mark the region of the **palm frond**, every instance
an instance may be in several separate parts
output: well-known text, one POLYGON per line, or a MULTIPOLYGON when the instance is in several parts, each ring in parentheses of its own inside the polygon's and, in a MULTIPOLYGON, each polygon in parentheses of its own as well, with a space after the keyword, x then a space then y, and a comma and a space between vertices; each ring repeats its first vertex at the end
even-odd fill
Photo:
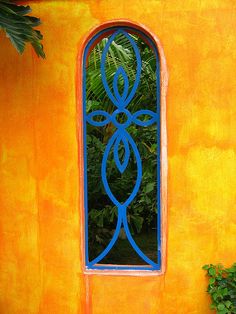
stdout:
MULTIPOLYGON (((141 55, 142 63, 141 80, 138 89, 131 106, 134 110, 138 110, 141 104, 146 104, 151 106, 155 106, 156 92, 156 58, 154 53, 150 47, 149 47, 137 36, 130 34, 138 47, 141 55)), ((129 40, 121 34, 112 42, 106 57, 106 76, 108 85, 112 91, 113 87, 113 79, 117 69, 121 66, 123 67, 128 77, 130 89, 132 88, 135 80, 137 63, 135 54, 132 46, 129 40)), ((110 102, 108 98, 102 82, 100 69, 101 63, 101 56, 105 46, 109 38, 103 38, 93 49, 88 59, 86 75, 86 82, 87 99, 98 101, 101 105, 110 102)), ((123 89, 123 80, 120 76, 118 83, 121 90, 123 89)))
POLYGON ((0 0, 0 29, 5 30, 6 35, 20 54, 24 53, 25 45, 26 43, 30 43, 39 57, 45 58, 45 55, 41 41, 43 37, 40 31, 33 29, 37 26, 41 24, 40 19, 35 17, 26 15, 31 12, 30 6, 26 6, 18 5, 6 0, 0 0))

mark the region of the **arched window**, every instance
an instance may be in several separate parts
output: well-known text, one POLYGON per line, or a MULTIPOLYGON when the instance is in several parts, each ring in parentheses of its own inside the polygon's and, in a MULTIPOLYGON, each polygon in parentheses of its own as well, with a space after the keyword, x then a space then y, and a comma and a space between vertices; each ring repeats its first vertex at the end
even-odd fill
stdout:
POLYGON ((165 151, 166 147, 164 143, 164 152, 161 147, 165 138, 165 126, 163 127, 165 111, 162 107, 165 96, 163 76, 164 71, 161 67, 161 55, 156 41, 144 30, 124 22, 124 25, 110 26, 94 34, 87 43, 83 52, 82 73, 83 130, 84 172, 85 261, 86 270, 112 269, 123 270, 161 270, 165 243, 164 236, 164 222, 165 192, 166 188, 162 185, 166 177, 165 151))

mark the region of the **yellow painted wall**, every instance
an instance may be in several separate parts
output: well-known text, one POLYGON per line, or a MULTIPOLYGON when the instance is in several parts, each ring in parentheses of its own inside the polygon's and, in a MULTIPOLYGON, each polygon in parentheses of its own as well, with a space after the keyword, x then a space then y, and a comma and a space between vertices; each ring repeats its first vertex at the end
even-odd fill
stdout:
POLYGON ((227 267, 236 261, 236 216, 235 212, 236 162, 236 86, 235 82, 236 46, 236 9, 234 0, 96 0, 78 1, 30 1, 34 14, 42 19, 44 23, 40 28, 44 35, 44 45, 47 57, 46 61, 36 58, 31 48, 27 48, 24 55, 20 57, 2 33, 0 37, 0 263, 0 314, 76 314, 80 313, 103 314, 207 314, 210 300, 205 292, 207 280, 201 266, 206 263, 224 263, 227 267), (124 18, 143 23, 159 37, 165 52, 169 75, 169 83, 167 104, 168 152, 168 266, 165 276, 143 277, 86 276, 82 274, 80 250, 81 244, 79 210, 78 206, 82 191, 78 184, 78 158, 76 132, 76 108, 75 85, 76 57, 82 39, 91 28, 113 18, 124 18))

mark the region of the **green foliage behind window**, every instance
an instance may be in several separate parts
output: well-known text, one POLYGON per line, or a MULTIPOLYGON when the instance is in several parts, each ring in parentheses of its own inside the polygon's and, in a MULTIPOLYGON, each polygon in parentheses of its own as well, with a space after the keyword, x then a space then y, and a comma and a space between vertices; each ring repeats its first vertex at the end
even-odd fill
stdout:
MULTIPOLYGON (((89 238, 91 253, 96 256, 97 245, 105 247, 108 239, 111 238, 112 233, 116 225, 117 213, 117 209, 109 200, 104 190, 101 178, 101 163, 108 140, 115 131, 114 125, 110 122, 107 126, 97 128, 90 125, 87 126, 87 158, 89 209, 89 238)), ((142 179, 142 183, 138 195, 128 208, 128 221, 131 232, 134 235, 149 231, 156 227, 157 214, 157 126, 150 126, 146 128, 131 124, 127 129, 128 133, 132 136, 137 145, 142 161, 143 174, 142 179)), ((156 77, 156 58, 152 49, 139 37, 131 34, 138 47, 141 55, 142 63, 141 79, 138 88, 134 97, 128 106, 128 110, 132 113, 142 109, 147 109, 157 112, 156 77)), ((110 100, 107 95, 102 82, 100 68, 102 52, 108 39, 105 36, 92 50, 87 61, 86 84, 87 104, 86 108, 87 114, 96 110, 104 110, 109 113, 112 114, 116 108, 110 100)), ((113 42, 108 54, 106 62, 106 74, 109 86, 112 89, 113 76, 121 65, 125 70, 129 79, 129 85, 131 89, 134 83, 136 67, 136 58, 132 47, 124 36, 120 36, 113 42)), ((108 181, 113 193, 121 200, 127 199, 129 194, 132 190, 136 177, 136 169, 135 158, 131 154, 129 165, 122 176, 116 166, 113 158, 108 159, 107 172, 108 181)), ((118 82, 121 93, 123 89, 123 81, 120 77, 118 82)), ((121 147, 119 153, 121 161, 124 152, 121 147)), ((142 119, 146 119, 145 115, 142 119)), ((122 116, 120 122, 122 122, 122 116)))

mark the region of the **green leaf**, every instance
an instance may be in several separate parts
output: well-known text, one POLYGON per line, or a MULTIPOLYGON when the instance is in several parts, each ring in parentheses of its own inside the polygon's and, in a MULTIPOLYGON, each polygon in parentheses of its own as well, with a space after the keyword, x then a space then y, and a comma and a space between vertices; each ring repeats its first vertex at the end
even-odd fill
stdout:
POLYGON ((142 217, 133 215, 130 217, 132 218, 132 222, 133 222, 138 233, 140 232, 142 228, 143 222, 144 219, 142 217))
POLYGON ((210 306, 210 310, 211 308, 212 310, 216 309, 216 305, 215 304, 211 304, 210 306))
POLYGON ((211 296, 213 302, 211 308, 216 307, 218 314, 231 314, 236 313, 236 271, 235 264, 229 268, 224 268, 222 264, 215 265, 209 264, 211 265, 203 265, 203 269, 207 270, 209 277, 210 277, 207 291, 211 296))
POLYGON ((13 14, 16 13, 14 14, 24 15, 30 13, 32 11, 30 7, 28 6, 14 5, 16 4, 11 3, 8 1, 1 0, 0 3, 1 6, 4 5, 4 9, 9 13, 13 14))
POLYGON ((222 292, 222 293, 225 297, 228 293, 228 289, 226 288, 224 288, 222 292))
POLYGON ((212 295, 213 300, 216 301, 218 297, 218 293, 216 292, 215 291, 212 295))
POLYGON ((25 42, 21 40, 12 34, 10 33, 6 30, 7 37, 8 37, 13 45, 20 54, 22 54, 24 52, 25 46, 25 42))
POLYGON ((224 302, 226 303, 225 304, 228 309, 231 305, 232 303, 232 302, 228 300, 224 302))
POLYGON ((204 270, 208 270, 210 266, 209 265, 205 265, 201 268, 204 270))
POLYGON ((211 267, 210 267, 208 271, 209 275, 214 276, 216 275, 216 271, 215 268, 211 267))
POLYGON ((41 23, 40 19, 32 16, 24 15, 31 12, 31 8, 28 6, 23 6, 12 3, 2 0, 0 0, 0 29, 5 30, 6 35, 10 40, 13 45, 20 54, 24 53, 25 44, 29 42, 32 46, 39 57, 45 58, 45 55, 41 41, 43 37, 39 30, 35 30, 33 27, 40 25, 41 23))
POLYGON ((222 303, 221 303, 217 306, 218 310, 225 310, 225 305, 222 303))
POLYGON ((155 184, 155 182, 150 182, 152 183, 148 183, 146 186, 145 191, 147 193, 151 193, 149 192, 153 191, 155 184))
POLYGON ((103 227, 104 221, 104 217, 102 213, 101 213, 98 218, 97 223, 97 224, 99 227, 103 227))
POLYGON ((215 278, 210 278, 209 280, 209 284, 214 284, 215 282, 215 278))

